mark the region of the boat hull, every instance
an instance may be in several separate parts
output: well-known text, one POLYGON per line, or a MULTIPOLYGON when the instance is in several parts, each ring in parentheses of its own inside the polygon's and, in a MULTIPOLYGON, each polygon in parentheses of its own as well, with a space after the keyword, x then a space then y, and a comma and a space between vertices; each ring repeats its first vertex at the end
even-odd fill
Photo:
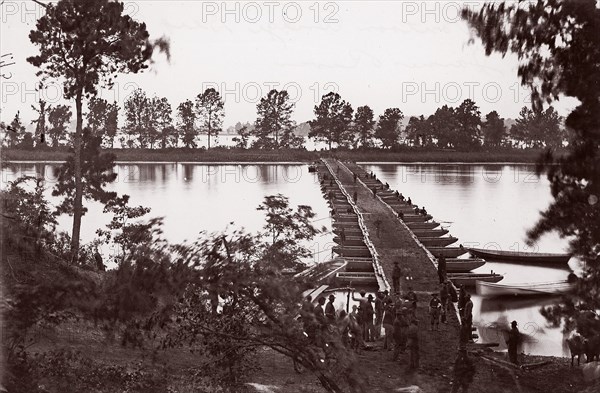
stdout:
POLYGON ((472 255, 486 259, 492 259, 496 261, 526 262, 535 263, 558 264, 567 264, 571 256, 568 254, 557 254, 539 253, 517 252, 507 251, 489 250, 474 248, 469 248, 468 250, 472 255))
POLYGON ((337 254, 344 257, 371 257, 371 253, 367 247, 359 247, 343 246, 345 247, 340 246, 336 246, 331 249, 337 254))
POLYGON ((452 237, 420 237, 419 240, 424 246, 428 247, 433 246, 442 247, 447 246, 454 243, 458 241, 458 238, 452 237))
POLYGON ((333 223, 333 227, 336 228, 340 228, 338 229, 344 228, 344 230, 347 230, 349 228, 355 228, 359 230, 361 229, 359 223, 357 222, 342 222, 336 221, 333 223))
POLYGON ((337 222, 347 222, 354 223, 358 224, 358 216, 354 214, 336 214, 333 219, 337 222))
POLYGON ((484 265, 486 262, 481 259, 446 259, 446 269, 448 273, 460 273, 469 272, 484 265))
POLYGON ((376 276, 374 272, 341 272, 336 274, 335 280, 337 285, 348 285, 353 284, 368 285, 377 285, 378 281, 376 276))
POLYGON ((362 237, 348 237, 348 235, 343 243, 341 239, 341 238, 337 236, 333 238, 333 241, 338 244, 346 246, 359 246, 366 247, 364 240, 362 237))
POLYGON ((412 230, 413 234, 418 238, 429 237, 440 237, 448 233, 450 231, 443 229, 434 229, 432 230, 412 230))
POLYGON ((447 258, 455 258, 468 252, 465 248, 455 247, 426 247, 436 258, 441 255, 447 258))
POLYGON ((407 225, 409 229, 414 230, 433 229, 436 228, 441 225, 440 224, 434 221, 432 222, 406 222, 406 226, 407 225))
POLYGON ((575 288, 575 284, 564 281, 535 284, 528 283, 516 284, 498 284, 486 282, 477 282, 476 285, 477 293, 482 296, 486 297, 519 296, 530 296, 553 295, 557 295, 572 292, 575 288))
POLYGON ((407 223, 416 222, 421 222, 423 223, 432 219, 432 215, 420 215, 410 214, 412 215, 405 214, 403 219, 402 220, 407 223))
POLYGON ((501 281, 504 277, 498 274, 487 274, 465 273, 461 273, 457 274, 448 274, 448 279, 453 282, 457 286, 463 285, 466 287, 474 287, 477 281, 482 281, 495 283, 501 281))
POLYGON ((317 264, 295 275, 296 278, 302 278, 316 284, 328 283, 332 282, 335 278, 336 273, 346 270, 347 265, 347 261, 341 258, 336 258, 330 261, 317 264))
MULTIPOLYGON (((343 227, 345 233, 348 238, 348 236, 353 237, 362 237, 363 236, 362 231, 359 227, 343 227)), ((333 232, 334 233, 338 235, 342 232, 341 231, 342 227, 334 227, 333 232)))

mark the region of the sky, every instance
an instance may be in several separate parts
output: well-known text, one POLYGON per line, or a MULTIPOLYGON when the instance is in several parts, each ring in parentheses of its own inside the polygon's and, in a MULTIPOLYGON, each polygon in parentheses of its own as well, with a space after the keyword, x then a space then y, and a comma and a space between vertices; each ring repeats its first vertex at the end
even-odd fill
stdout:
MULTIPOLYGON (((225 100, 225 127, 256 119, 256 103, 272 89, 286 89, 295 103, 294 121, 301 122, 312 119, 314 107, 323 95, 335 90, 354 107, 369 105, 378 117, 387 108, 397 107, 407 116, 433 113, 441 105, 458 106, 465 98, 473 99, 479 106, 483 116, 494 109, 504 118, 516 118, 521 107, 530 105, 528 89, 521 86, 517 74, 518 60, 514 55, 486 57, 481 44, 457 14, 463 6, 477 8, 482 3, 455 1, 263 1, 249 2, 144 0, 125 2, 125 12, 137 20, 145 22, 151 38, 167 37, 171 44, 171 61, 159 54, 150 69, 141 74, 120 74, 113 90, 101 90, 101 97, 121 104, 139 86, 150 96, 167 97, 175 110, 179 103, 195 97, 209 87, 215 87, 225 100)), ((52 105, 68 103, 62 99, 60 81, 49 82, 46 90, 37 92, 36 68, 26 62, 26 58, 37 53, 37 48, 28 40, 29 31, 35 28, 35 21, 45 10, 31 1, 6 1, 1 5, 0 50, 4 61, 16 64, 0 68, 0 120, 10 122, 18 110, 27 122, 36 117, 32 107, 41 97, 52 105)), ((564 99, 554 104, 563 117, 576 105, 576 101, 564 99)))

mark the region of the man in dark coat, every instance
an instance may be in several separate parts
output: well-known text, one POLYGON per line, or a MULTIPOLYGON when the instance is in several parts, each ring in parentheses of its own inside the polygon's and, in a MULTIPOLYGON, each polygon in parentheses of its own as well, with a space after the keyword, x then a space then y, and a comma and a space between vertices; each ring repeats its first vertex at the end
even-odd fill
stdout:
POLYGON ((336 317, 335 308, 333 303, 336 297, 332 294, 330 294, 328 298, 328 302, 325 308, 325 316, 328 324, 330 325, 334 325, 336 321, 336 317))
POLYGON ((416 316, 417 303, 418 301, 416 293, 413 290, 412 286, 408 286, 408 291, 405 296, 405 297, 411 304, 411 311, 413 318, 416 316))
POLYGON ((465 327, 465 332, 468 331, 469 335, 468 339, 470 342, 471 338, 470 335, 472 330, 473 316, 473 302, 472 302, 470 294, 467 293, 465 297, 466 301, 464 310, 463 315, 463 319, 462 323, 465 327))
POLYGON ((445 282, 441 284, 440 293, 440 299, 442 307, 441 308, 441 322, 443 323, 447 323, 447 313, 449 305, 449 298, 450 296, 448 286, 449 288, 449 282, 445 282))
POLYGON ((438 275, 440 284, 445 282, 446 280, 446 261, 443 255, 439 255, 438 260, 438 275))
POLYGON ((380 338, 381 328, 383 324, 383 319, 382 321, 384 310, 384 305, 383 300, 384 296, 382 292, 377 292, 375 300, 375 330, 374 335, 377 340, 380 338))
POLYGON ((458 304, 459 314, 462 320, 463 317, 464 319, 464 309, 467 301, 466 297, 467 293, 465 288, 463 284, 461 284, 459 289, 458 300, 458 304))
POLYGON ((511 325, 511 329, 508 334, 507 344, 508 348, 508 354, 510 362, 514 364, 519 364, 518 357, 518 346, 520 342, 520 333, 518 329, 516 321, 512 321, 511 325))
POLYGON ((95 250, 94 257, 96 264, 97 269, 100 271, 105 271, 105 268, 102 257, 97 248, 95 250))
POLYGON ((318 300, 318 304, 314 307, 313 311, 316 319, 317 324, 315 332, 315 342, 317 346, 324 346, 324 329, 326 329, 327 323, 323 307, 325 303, 325 298, 321 296, 318 300))
POLYGON ((437 296, 437 293, 432 293, 432 299, 430 300, 429 307, 431 326, 430 330, 438 330, 439 328, 440 315, 441 303, 437 296))
POLYGON ((365 341, 370 342, 375 341, 375 329, 373 321, 374 314, 373 301, 374 300, 372 294, 368 294, 367 301, 365 304, 365 308, 363 316, 365 320, 365 341))
POLYGON ((401 276, 402 276, 402 271, 399 265, 399 261, 394 261, 394 264, 392 273, 392 277, 393 287, 394 293, 399 293, 400 289, 400 284, 399 284, 401 276))
POLYGON ((418 322, 413 319, 407 331, 407 346, 409 350, 409 369, 417 369, 419 366, 419 351, 418 322))

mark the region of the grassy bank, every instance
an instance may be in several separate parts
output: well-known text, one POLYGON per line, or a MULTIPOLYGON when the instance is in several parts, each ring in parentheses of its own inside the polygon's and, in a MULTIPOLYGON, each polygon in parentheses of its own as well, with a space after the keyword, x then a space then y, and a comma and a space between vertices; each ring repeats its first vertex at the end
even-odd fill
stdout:
MULTIPOLYGON (((311 162, 321 158, 334 156, 343 160, 359 162, 502 162, 535 163, 544 150, 539 149, 507 149, 467 151, 457 151, 437 149, 407 148, 402 148, 395 151, 375 149, 361 150, 351 150, 339 149, 332 152, 328 151, 312 151, 288 149, 272 150, 216 148, 208 150, 197 149, 173 148, 171 149, 107 149, 106 151, 114 153, 119 161, 126 161, 137 162, 141 161, 160 162, 311 162)), ((2 161, 64 161, 70 154, 66 148, 25 150, 3 148, 2 161)))

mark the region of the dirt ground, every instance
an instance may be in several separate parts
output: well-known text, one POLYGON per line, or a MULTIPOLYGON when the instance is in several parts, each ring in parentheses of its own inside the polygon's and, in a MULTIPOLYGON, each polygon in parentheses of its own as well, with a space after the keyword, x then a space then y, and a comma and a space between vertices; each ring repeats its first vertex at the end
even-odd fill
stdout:
MULTIPOLYGON (((510 393, 514 392, 527 393, 559 393, 580 392, 586 389, 595 389, 583 381, 581 367, 570 368, 570 360, 559 358, 522 357, 524 363, 532 363, 550 359, 550 364, 528 372, 509 369, 493 365, 472 354, 476 369, 476 374, 468 392, 510 393)), ((415 372, 409 371, 407 355, 401 355, 399 361, 392 361, 391 353, 382 349, 381 343, 377 343, 372 351, 364 351, 357 356, 368 376, 369 393, 384 393, 393 392, 405 387, 417 386, 424 392, 452 392, 452 364, 454 356, 443 358, 441 354, 449 352, 441 340, 434 343, 440 356, 421 352, 421 367, 415 372)), ((254 383, 270 386, 273 392, 299 393, 324 392, 316 378, 310 374, 299 374, 294 371, 292 362, 281 355, 265 349, 258 355, 257 360, 262 368, 249 379, 254 383)), ((492 355, 502 360, 506 355, 498 354, 492 355)))

